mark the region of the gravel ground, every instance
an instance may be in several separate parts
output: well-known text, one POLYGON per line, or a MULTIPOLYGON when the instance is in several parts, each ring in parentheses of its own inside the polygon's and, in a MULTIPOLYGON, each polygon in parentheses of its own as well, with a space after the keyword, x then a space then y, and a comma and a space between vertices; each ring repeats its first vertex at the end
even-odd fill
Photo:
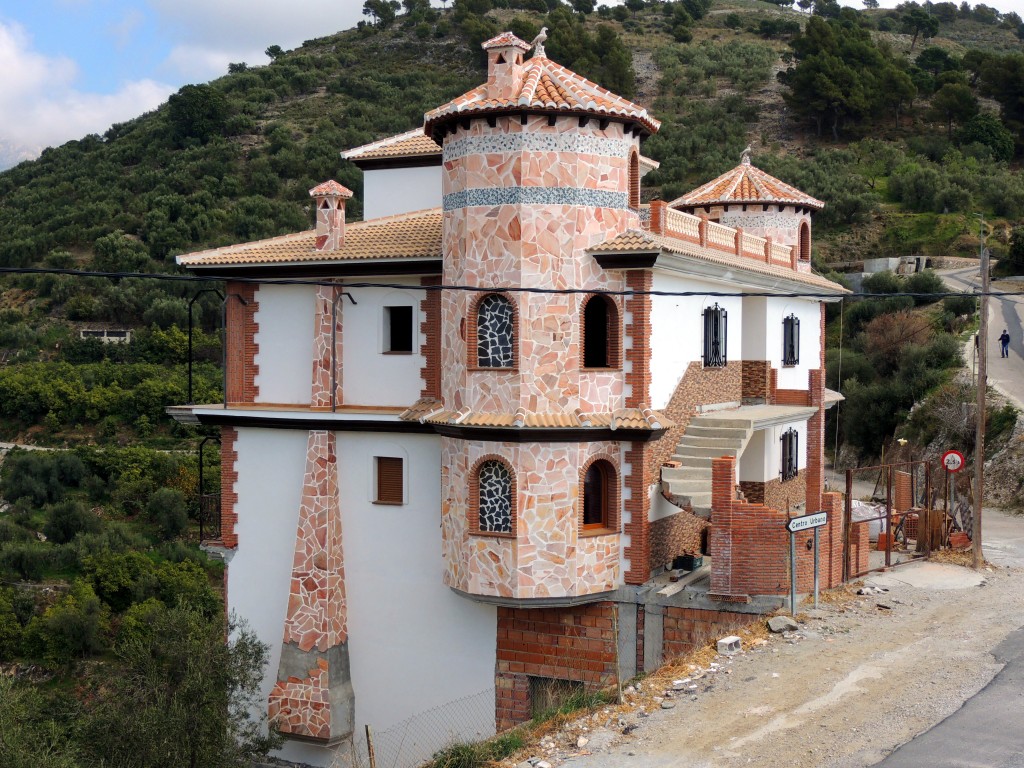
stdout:
POLYGON ((782 635, 766 635, 763 630, 745 638, 743 652, 730 658, 707 656, 697 665, 643 680, 621 709, 610 707, 567 724, 510 765, 521 765, 526 757, 575 768, 636 768, 762 766, 850 767, 871 765, 955 711, 993 677, 1000 667, 989 651, 1024 621, 1024 568, 990 564, 979 573, 954 565, 928 565, 938 576, 925 586, 911 586, 907 571, 897 569, 864 582, 881 584, 889 591, 872 595, 834 594, 817 609, 801 614, 798 630, 782 635), (673 683, 687 675, 692 679, 673 692, 673 683))

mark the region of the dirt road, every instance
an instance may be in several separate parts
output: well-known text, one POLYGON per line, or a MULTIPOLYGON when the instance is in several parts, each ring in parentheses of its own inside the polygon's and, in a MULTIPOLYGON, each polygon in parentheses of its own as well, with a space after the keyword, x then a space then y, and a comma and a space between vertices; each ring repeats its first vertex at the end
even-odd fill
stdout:
POLYGON ((978 573, 958 566, 927 563, 910 565, 865 580, 889 591, 821 605, 819 611, 808 611, 798 631, 787 636, 776 635, 730 659, 718 658, 718 671, 684 670, 677 674, 701 674, 666 698, 674 679, 641 682, 642 690, 629 698, 646 708, 620 714, 609 708, 588 719, 571 724, 534 755, 553 764, 583 768, 689 768, 745 766, 869 766, 881 760, 894 749, 946 718, 978 691, 1002 668, 990 651, 1024 622, 1024 520, 990 512, 988 517, 991 566, 978 573), (581 748, 575 747, 581 734, 588 742, 581 748))

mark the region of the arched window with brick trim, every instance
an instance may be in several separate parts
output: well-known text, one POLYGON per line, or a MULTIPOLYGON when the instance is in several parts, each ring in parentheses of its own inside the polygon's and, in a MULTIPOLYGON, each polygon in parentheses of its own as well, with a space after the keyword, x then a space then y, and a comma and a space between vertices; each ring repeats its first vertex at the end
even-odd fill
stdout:
POLYGON ((801 223, 799 230, 799 260, 809 262, 811 257, 811 246, 810 229, 809 225, 806 221, 801 223))
POLYGON ((502 459, 488 457, 478 463, 472 475, 471 502, 471 526, 474 531, 482 533, 513 534, 515 477, 511 469, 502 459))
POLYGON ((582 367, 586 369, 614 368, 619 366, 620 332, 618 310, 614 301, 606 295, 597 294, 586 299, 582 309, 582 350, 581 357, 582 367))
POLYGON ((604 531, 614 529, 617 517, 615 513, 618 500, 617 487, 617 473, 613 464, 606 459, 596 458, 586 466, 583 473, 582 490, 582 512, 580 527, 582 531, 604 531))
POLYGON ((515 313, 513 304, 506 296, 499 294, 488 294, 481 299, 477 305, 475 314, 476 346, 476 366, 483 368, 514 368, 516 360, 515 349, 515 313))
POLYGON ((639 153, 634 149, 630 154, 629 158, 628 173, 628 204, 631 209, 638 209, 640 206, 640 182, 639 153))

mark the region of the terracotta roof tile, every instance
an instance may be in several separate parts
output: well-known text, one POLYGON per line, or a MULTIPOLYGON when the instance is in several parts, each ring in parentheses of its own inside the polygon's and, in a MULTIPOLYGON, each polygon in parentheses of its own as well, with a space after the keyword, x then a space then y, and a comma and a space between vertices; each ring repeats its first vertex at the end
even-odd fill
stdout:
POLYGON ((433 139, 424 134, 422 127, 413 130, 350 149, 342 153, 342 158, 357 162, 364 160, 405 157, 440 156, 442 149, 433 139))
POLYGON ((315 230, 177 256, 178 263, 189 268, 197 268, 228 265, 256 266, 270 264, 310 263, 317 262, 329 263, 343 261, 441 258, 441 209, 428 210, 346 224, 342 249, 331 252, 317 250, 315 230))
POLYGON ((419 401, 401 414, 399 419, 441 425, 458 425, 472 427, 516 427, 526 429, 551 429, 602 428, 644 430, 656 430, 671 427, 675 424, 659 412, 648 409, 626 409, 600 413, 526 413, 522 411, 515 413, 484 413, 467 410, 457 411, 445 409, 440 401, 426 398, 419 401))
POLYGON ((817 210, 824 208, 824 203, 772 176, 750 164, 749 159, 745 157, 740 165, 726 173, 669 203, 669 207, 681 209, 727 203, 794 204, 817 210))
POLYGON ((482 43, 481 47, 486 50, 489 49, 503 47, 514 47, 519 48, 525 52, 531 48, 530 44, 520 38, 510 31, 506 31, 482 43))
POLYGON ((344 199, 349 199, 353 196, 353 192, 334 180, 328 180, 309 190, 309 195, 312 197, 334 195, 338 196, 344 199))
POLYGON ((711 248, 706 248, 689 241, 638 230, 628 230, 622 234, 590 249, 590 254, 629 253, 651 253, 666 252, 720 265, 729 269, 764 275, 806 284, 814 287, 827 289, 836 294, 849 293, 848 289, 821 276, 812 273, 796 271, 784 266, 766 263, 711 248))
POLYGON ((657 132, 660 124, 645 108, 611 92, 543 56, 536 54, 522 65, 523 71, 522 83, 517 90, 497 97, 489 93, 487 83, 479 86, 443 105, 426 113, 424 127, 425 133, 435 137, 441 126, 449 121, 470 115, 498 111, 525 109, 550 110, 622 118, 640 125, 651 133, 657 132))

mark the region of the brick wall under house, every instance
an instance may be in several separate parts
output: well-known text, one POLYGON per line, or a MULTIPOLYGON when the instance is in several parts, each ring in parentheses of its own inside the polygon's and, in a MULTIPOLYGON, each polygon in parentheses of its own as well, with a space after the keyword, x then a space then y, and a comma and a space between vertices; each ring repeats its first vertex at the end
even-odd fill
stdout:
POLYGON ((758 614, 742 613, 726 611, 712 611, 671 606, 664 608, 663 621, 663 658, 665 662, 681 657, 705 645, 712 640, 731 634, 761 618, 758 614))
POLYGON ((599 690, 616 683, 616 641, 614 629, 615 603, 604 602, 583 606, 553 609, 524 609, 499 607, 497 621, 496 724, 499 731, 531 719, 530 678, 580 682, 589 691, 599 690))
POLYGON ((243 404, 256 402, 259 392, 255 382, 258 372, 255 360, 259 348, 255 340, 258 330, 255 318, 259 306, 256 300, 257 285, 229 281, 226 286, 226 353, 226 386, 225 399, 228 404, 243 404))
MULTIPOLYGON (((785 527, 789 516, 786 512, 735 498, 735 458, 724 457, 713 461, 713 489, 712 514, 709 547, 712 562, 711 593, 716 599, 743 601, 754 595, 785 595, 790 587, 789 534, 785 527)), ((819 572, 821 589, 829 589, 842 583, 843 538, 842 533, 842 503, 840 493, 823 494, 821 508, 829 513, 829 523, 819 529, 820 568, 819 572)), ((796 535, 797 573, 797 591, 803 593, 813 590, 813 553, 807 549, 807 541, 813 538, 813 531, 804 531, 796 535)))
POLYGON ((773 384, 772 369, 769 361, 745 360, 740 361, 741 369, 741 401, 745 404, 765 403, 770 405, 773 401, 773 384))

